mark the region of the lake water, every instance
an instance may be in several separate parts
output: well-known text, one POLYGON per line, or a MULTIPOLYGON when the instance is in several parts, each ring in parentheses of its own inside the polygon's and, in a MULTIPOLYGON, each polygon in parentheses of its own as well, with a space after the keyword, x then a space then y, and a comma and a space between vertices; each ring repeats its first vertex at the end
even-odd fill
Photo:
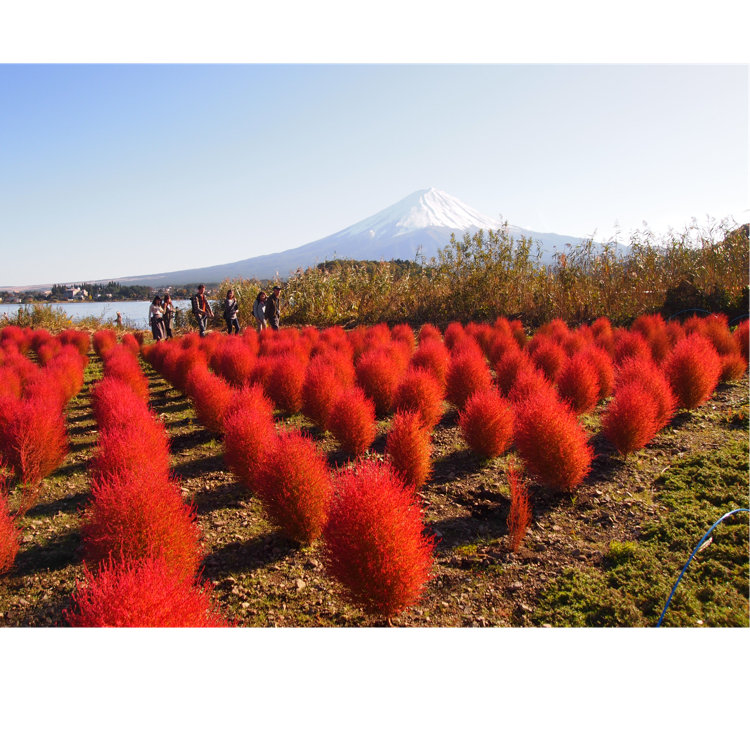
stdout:
MULTIPOLYGON (((122 314, 123 324, 137 328, 149 328, 148 313, 150 301, 108 301, 104 302, 50 303, 51 308, 60 308, 74 321, 91 316, 103 318, 104 322, 114 322, 118 311, 122 314)), ((14 319, 21 304, 0 304, 0 318, 5 314, 14 319)), ((190 310, 190 300, 173 300, 175 308, 190 310)))

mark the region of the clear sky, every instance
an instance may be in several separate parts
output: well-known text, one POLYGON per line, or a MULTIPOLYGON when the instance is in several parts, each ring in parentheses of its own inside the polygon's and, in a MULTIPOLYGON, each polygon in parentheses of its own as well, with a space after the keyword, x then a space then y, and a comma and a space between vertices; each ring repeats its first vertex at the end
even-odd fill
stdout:
POLYGON ((530 229, 579 236, 611 237, 619 224, 622 240, 645 222, 656 231, 683 227, 694 217, 748 221, 748 67, 697 65, 11 65, 0 65, 0 207, 0 286, 113 277, 211 265, 296 247, 343 229, 422 188, 437 187, 484 213, 530 229))

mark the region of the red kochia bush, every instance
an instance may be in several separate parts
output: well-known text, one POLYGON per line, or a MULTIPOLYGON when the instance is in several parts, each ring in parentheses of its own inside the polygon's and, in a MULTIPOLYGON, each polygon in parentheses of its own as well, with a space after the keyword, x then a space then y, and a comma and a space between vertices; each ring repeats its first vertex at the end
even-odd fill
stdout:
POLYGON ((68 453, 68 443, 64 420, 58 402, 39 397, 8 401, 4 399, 5 413, 0 415, 0 457, 3 463, 12 470, 20 483, 35 485, 58 468, 68 453), (14 404, 10 410, 6 409, 9 403, 14 404))
POLYGON ((539 338, 539 333, 531 342, 532 345, 538 341, 538 345, 534 348, 531 357, 532 363, 538 367, 544 374, 550 382, 554 382, 567 361, 567 356, 564 348, 551 339, 539 338))
POLYGON ((474 393, 466 402, 463 410, 459 416, 459 423, 462 434, 472 451, 483 457, 488 458, 500 455, 508 448, 512 439, 513 423, 513 413, 509 402, 493 387, 474 393))
POLYGON ((596 368, 584 351, 581 351, 572 356, 564 366, 558 377, 557 386, 560 395, 569 405, 576 414, 581 414, 589 411, 595 407, 599 399, 600 387, 598 372, 596 368))
POLYGON ((427 337, 420 345, 411 358, 411 367, 425 369, 429 371, 443 387, 446 381, 446 376, 450 359, 450 353, 439 338, 431 338, 427 337))
POLYGON ((499 359, 495 361, 494 367, 496 374, 496 382, 499 389, 503 395, 508 395, 516 380, 518 373, 523 370, 535 367, 526 353, 518 349, 511 348, 501 355, 499 359))
POLYGON ((528 489, 516 465, 510 462, 507 471, 510 493, 510 507, 507 522, 510 549, 514 552, 518 551, 524 536, 532 519, 532 513, 528 496, 528 489))
POLYGON ((85 561, 92 566, 111 559, 138 559, 161 556, 175 575, 191 579, 195 576, 202 558, 199 529, 193 508, 184 502, 178 487, 161 476, 140 472, 121 474, 92 479, 92 501, 84 512, 82 531, 85 561))
MULTIPOLYGON (((251 344, 245 343, 249 340, 244 337, 240 340, 228 337, 222 341, 222 346, 216 350, 213 359, 217 360, 217 371, 233 385, 237 387, 249 382, 255 364, 255 358, 251 344)), ((257 351, 257 337, 254 344, 257 351)))
POLYGON ((408 370, 403 377, 395 393, 393 401, 394 410, 410 411, 418 414, 424 426, 431 430, 437 425, 443 415, 443 388, 435 378, 426 370, 419 368, 408 370))
POLYGON ((328 427, 344 452, 355 456, 364 453, 374 440, 377 432, 375 417, 375 409, 373 403, 367 398, 362 390, 356 387, 352 387, 342 391, 334 403, 329 416, 328 427))
POLYGON ((451 357, 446 379, 446 392, 447 398, 456 408, 462 409, 467 399, 475 392, 489 388, 492 383, 492 377, 481 352, 472 349, 468 349, 458 353, 451 357))
POLYGON ((688 409, 692 409, 709 399, 718 383, 721 372, 721 364, 719 356, 711 343, 699 334, 691 334, 677 343, 665 363, 665 370, 672 389, 678 400, 678 405, 688 409))
POLYGON ((419 415, 413 412, 398 412, 393 420, 386 439, 385 452, 389 458, 394 468, 406 485, 419 489, 425 482, 429 476, 432 468, 430 439, 428 431, 423 425, 419 415))
POLYGON ((136 357, 130 350, 123 346, 118 346, 110 349, 104 356, 104 371, 106 376, 119 378, 128 384, 144 401, 148 401, 149 393, 148 381, 143 373, 136 357))
POLYGON ((21 397, 22 390, 21 385, 21 379, 13 368, 5 366, 0 366, 0 397, 7 396, 12 397, 17 399, 21 397))
POLYGON ((618 388, 602 419, 602 432, 621 454, 625 455, 640 450, 652 439, 658 428, 657 416, 658 408, 655 399, 642 384, 636 381, 630 381, 618 388))
POLYGON ((258 472, 264 461, 266 454, 276 441, 277 435, 273 421, 263 410, 249 406, 245 406, 235 409, 231 409, 224 421, 224 458, 228 467, 241 483, 252 492, 256 492, 258 472))
POLYGON ((666 426, 673 417, 676 406, 676 399, 667 379, 660 367, 651 362, 647 362, 640 359, 634 358, 623 361, 617 370, 617 393, 625 384, 634 383, 639 383, 652 398, 656 407, 656 429, 659 430, 666 426))
POLYGON ((246 409, 251 409, 259 412, 267 419, 269 423, 273 421, 273 404, 265 394, 261 386, 257 385, 246 385, 241 388, 233 390, 230 403, 225 413, 225 420, 236 411, 246 409))
POLYGON ((108 562, 95 576, 85 569, 85 585, 78 584, 72 599, 74 609, 63 612, 68 624, 74 627, 224 627, 229 625, 212 603, 210 595, 212 589, 209 583, 201 587, 187 578, 174 575, 160 558, 146 558, 138 561, 108 562))
POLYGON ((328 417, 341 385, 338 375, 334 366, 322 357, 317 357, 310 362, 307 369, 302 390, 302 413, 323 429, 326 429, 328 417))
POLYGON ((348 598, 367 612, 392 617, 417 601, 429 577, 435 540, 426 536, 420 508, 413 493, 405 488, 388 464, 374 461, 364 461, 339 473, 334 482, 334 500, 324 534, 326 565, 328 572, 344 586, 348 598))
POLYGON ((309 545, 319 537, 327 520, 332 494, 332 484, 324 455, 312 440, 296 431, 280 433, 266 454, 257 474, 257 493, 269 518, 278 526, 287 537, 304 545, 309 545))
POLYGON ((721 367, 720 382, 730 382, 738 379, 742 377, 747 369, 747 363, 743 356, 738 352, 726 355, 720 357, 721 367))
POLYGON ((605 350, 597 346, 590 346, 582 352, 593 366, 596 370, 599 384, 599 390, 598 399, 602 400, 611 395, 615 380, 614 367, 611 359, 605 350))
POLYGON ((306 363, 292 352, 273 357, 271 372, 264 384, 265 389, 278 408, 289 414, 295 414, 300 412, 302 407, 302 392, 306 371, 306 363))
POLYGON ((18 531, 13 520, 10 515, 7 498, 1 477, 0 479, 0 575, 8 571, 12 566, 19 549, 18 531))
POLYGON ((109 329, 98 329, 93 335, 93 346, 96 353, 100 358, 104 358, 107 353, 116 346, 117 341, 115 332, 109 329))
POLYGON ((733 334, 734 337, 739 347, 739 351, 747 363, 748 362, 750 341, 750 321, 746 318, 738 325, 733 334))
POLYGON ((170 462, 168 439, 163 426, 151 412, 136 412, 128 421, 113 423, 102 429, 100 433, 97 450, 90 464, 92 476, 98 480, 113 476, 140 474, 147 474, 166 480, 169 474, 170 462))
POLYGON ((81 331, 73 329, 66 329, 59 334, 58 338, 63 345, 71 345, 76 347, 81 355, 87 355, 88 352, 91 345, 91 335, 85 331, 81 331))
POLYGON ((148 408, 144 402, 132 389, 128 384, 117 378, 106 376, 92 390, 92 403, 94 415, 100 430, 137 419, 148 413, 148 408))
POLYGON ((515 444, 528 472, 538 478, 544 484, 557 490, 571 490, 580 484, 588 473, 593 459, 593 452, 587 441, 586 434, 573 413, 548 391, 543 390, 532 394, 525 400, 516 404, 514 427, 515 444))
POLYGON ((403 371, 392 355, 392 350, 384 347, 379 348, 366 352, 361 356, 356 365, 356 374, 357 384, 374 403, 376 412, 380 416, 384 416, 392 410, 393 397, 402 375, 403 371))
POLYGON ((233 396, 233 390, 224 379, 210 372, 206 366, 201 364, 192 368, 186 380, 186 391, 195 406, 196 415, 201 424, 209 431, 215 434, 221 434, 223 428, 224 418, 233 396))

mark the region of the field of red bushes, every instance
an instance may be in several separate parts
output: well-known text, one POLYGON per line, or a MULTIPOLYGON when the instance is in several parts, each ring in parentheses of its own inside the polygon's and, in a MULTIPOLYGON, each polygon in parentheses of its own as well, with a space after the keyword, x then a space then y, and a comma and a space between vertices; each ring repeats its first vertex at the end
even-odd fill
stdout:
MULTIPOLYGON (((412 328, 407 325, 245 332, 239 336, 190 334, 153 344, 137 333, 27 330, 8 325, 0 331, 0 624, 15 626, 96 626, 448 625, 651 624, 682 564, 659 571, 650 591, 617 603, 615 614, 554 616, 550 602, 576 603, 559 597, 562 582, 611 570, 613 550, 629 549, 630 561, 672 510, 659 495, 662 480, 694 454, 728 445, 747 464, 748 319, 731 326, 725 315, 666 321, 656 315, 642 316, 623 329, 602 318, 574 329, 557 319, 530 333, 516 320, 412 328)), ((712 623, 688 583, 670 624, 747 624, 747 565, 712 623)), ((664 539, 677 561, 687 540, 664 539)), ((706 531, 697 515, 686 539, 706 531)))

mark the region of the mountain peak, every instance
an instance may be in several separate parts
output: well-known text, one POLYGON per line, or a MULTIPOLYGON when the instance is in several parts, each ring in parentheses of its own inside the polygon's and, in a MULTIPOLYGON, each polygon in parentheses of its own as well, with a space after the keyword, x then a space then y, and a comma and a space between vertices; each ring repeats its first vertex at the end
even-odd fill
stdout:
POLYGON ((432 187, 414 192, 396 203, 366 219, 346 229, 342 234, 350 235, 366 233, 373 237, 398 236, 415 230, 432 228, 449 229, 459 232, 482 229, 497 229, 501 223, 476 211, 458 199, 441 190, 432 187))

